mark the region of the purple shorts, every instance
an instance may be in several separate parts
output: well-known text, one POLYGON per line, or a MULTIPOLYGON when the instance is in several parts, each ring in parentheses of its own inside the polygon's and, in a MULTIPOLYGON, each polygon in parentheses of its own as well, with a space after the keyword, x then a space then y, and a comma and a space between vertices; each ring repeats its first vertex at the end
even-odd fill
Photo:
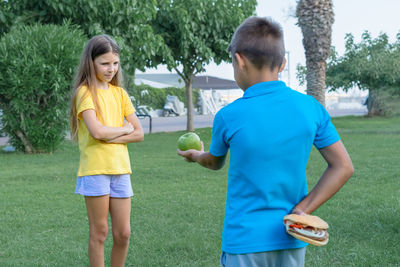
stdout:
POLYGON ((110 195, 110 197, 119 198, 128 198, 134 195, 132 189, 130 177, 130 174, 124 174, 120 175, 100 175, 82 176, 77 178, 75 194, 78 194, 86 196, 97 196, 110 195))

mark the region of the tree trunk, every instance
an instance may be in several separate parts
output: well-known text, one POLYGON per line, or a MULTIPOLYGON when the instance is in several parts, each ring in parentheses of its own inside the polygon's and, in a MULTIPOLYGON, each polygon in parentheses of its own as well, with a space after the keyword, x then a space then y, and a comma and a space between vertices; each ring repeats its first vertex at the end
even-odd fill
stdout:
POLYGON ((35 153, 37 152, 35 148, 34 148, 26 137, 21 131, 17 130, 16 129, 15 133, 17 136, 21 141, 24 145, 25 151, 25 153, 30 154, 35 153))
POLYGON ((192 84, 193 78, 191 75, 190 79, 186 80, 185 78, 186 97, 187 109, 187 131, 189 132, 193 132, 194 130, 194 114, 192 98, 192 84))
POLYGON ((326 63, 325 61, 313 62, 309 62, 309 60, 308 59, 306 63, 307 71, 306 79, 307 81, 307 94, 313 96, 320 103, 325 107, 325 91, 326 83, 325 85, 326 67, 326 63))
POLYGON ((367 103, 368 115, 369 117, 376 116, 380 116, 384 115, 385 112, 383 100, 380 94, 379 90, 373 89, 369 89, 369 93, 367 103))
POLYGON ((334 21, 334 15, 333 11, 332 0, 297 0, 296 16, 303 35, 303 45, 305 50, 307 73, 306 71, 307 89, 307 94, 314 96, 324 107, 325 105, 325 80, 326 60, 330 54, 331 50, 331 39, 332 25, 334 21))

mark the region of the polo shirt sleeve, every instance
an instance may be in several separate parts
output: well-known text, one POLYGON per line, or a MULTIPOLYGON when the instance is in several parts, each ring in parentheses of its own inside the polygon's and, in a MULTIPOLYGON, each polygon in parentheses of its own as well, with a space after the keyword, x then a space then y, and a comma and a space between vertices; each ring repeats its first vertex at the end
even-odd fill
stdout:
POLYGON ((124 114, 125 118, 126 117, 132 114, 136 111, 128 94, 125 90, 122 89, 123 93, 124 112, 124 114))
POLYGON ((315 100, 317 107, 318 116, 319 120, 317 127, 316 135, 313 143, 316 148, 319 149, 326 147, 340 140, 340 137, 336 129, 331 120, 331 118, 329 114, 326 110, 319 102, 315 100))
POLYGON ((92 98, 86 87, 82 87, 79 91, 76 100, 76 105, 77 115, 80 120, 83 120, 82 113, 82 112, 86 110, 91 109, 95 110, 95 106, 92 98))
POLYGON ((227 138, 226 136, 227 130, 226 125, 223 119, 221 112, 219 112, 215 115, 213 123, 212 134, 211 143, 209 151, 213 156, 218 157, 223 156, 227 154, 229 148, 229 144, 226 142, 227 138))

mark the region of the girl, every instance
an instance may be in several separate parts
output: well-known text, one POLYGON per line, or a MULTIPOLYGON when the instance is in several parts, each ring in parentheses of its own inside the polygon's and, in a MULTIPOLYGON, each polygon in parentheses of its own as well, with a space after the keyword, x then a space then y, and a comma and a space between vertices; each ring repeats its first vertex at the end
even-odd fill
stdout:
POLYGON ((125 261, 129 244, 130 232, 131 196, 133 195, 130 178, 131 170, 130 161, 126 143, 143 141, 144 136, 143 131, 128 94, 121 88, 122 76, 119 58, 120 50, 117 44, 108 35, 102 35, 91 38, 83 52, 80 65, 75 79, 75 92, 72 100, 70 116, 71 126, 71 137, 78 140, 80 153, 80 163, 75 193, 84 195, 89 221, 89 256, 90 266, 104 266, 104 245, 108 232, 107 217, 110 212, 112 227, 113 245, 111 255, 111 266, 123 266, 125 261))

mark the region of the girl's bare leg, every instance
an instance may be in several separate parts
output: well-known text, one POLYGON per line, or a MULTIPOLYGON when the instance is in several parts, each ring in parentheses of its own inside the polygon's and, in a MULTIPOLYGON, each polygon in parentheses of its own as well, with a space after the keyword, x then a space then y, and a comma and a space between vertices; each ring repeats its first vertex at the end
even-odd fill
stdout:
POLYGON ((111 255, 111 267, 123 267, 125 262, 129 245, 130 231, 131 200, 131 198, 110 198, 110 211, 112 227, 113 245, 111 255))
POLYGON ((104 196, 92 197, 85 196, 86 205, 89 221, 89 261, 91 267, 104 267, 104 244, 106 240, 108 233, 108 225, 107 221, 109 209, 109 205, 110 201, 109 194, 104 196))

